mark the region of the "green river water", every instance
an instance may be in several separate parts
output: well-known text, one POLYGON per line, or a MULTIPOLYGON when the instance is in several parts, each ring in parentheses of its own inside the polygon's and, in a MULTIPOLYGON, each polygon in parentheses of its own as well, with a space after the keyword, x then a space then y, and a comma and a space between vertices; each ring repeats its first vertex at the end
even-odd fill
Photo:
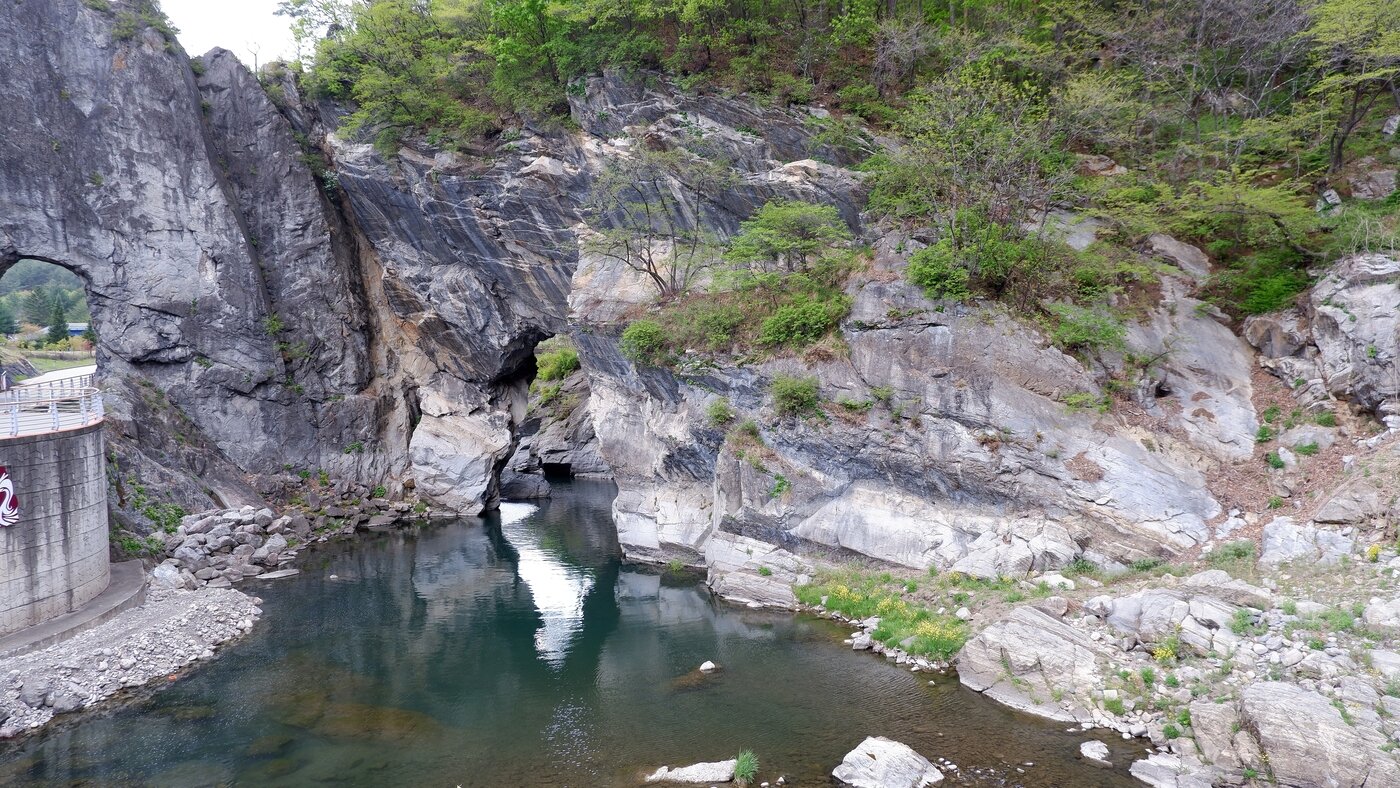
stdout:
MULTIPOLYGON (((840 644, 846 630, 814 617, 745 610, 721 603, 697 583, 622 566, 610 514, 611 484, 577 482, 556 487, 556 497, 537 508, 507 503, 499 515, 361 538, 308 554, 299 577, 244 587, 264 598, 264 617, 248 638, 174 683, 0 749, 0 784, 134 786, 634 786, 655 767, 729 758, 746 747, 759 755, 761 781, 785 775, 790 785, 829 786, 829 771, 867 735, 885 735, 960 766, 945 785, 1122 786, 1136 785, 1123 768, 1107 772, 1079 761, 1078 746, 1087 735, 1006 710, 957 685, 956 677, 916 674, 840 644), (709 677, 693 671, 705 659, 724 668, 709 677)), ((1106 738, 1124 768, 1141 746, 1106 738)))

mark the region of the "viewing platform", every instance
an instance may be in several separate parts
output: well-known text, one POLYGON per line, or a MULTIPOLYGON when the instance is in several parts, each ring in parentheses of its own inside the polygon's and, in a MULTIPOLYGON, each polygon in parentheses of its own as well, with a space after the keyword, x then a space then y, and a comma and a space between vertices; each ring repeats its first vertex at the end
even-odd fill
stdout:
POLYGON ((62 618, 62 622, 37 631, 35 643, 61 637, 127 603, 141 583, 124 583, 104 597, 110 579, 106 463, 103 438, 104 403, 102 391, 93 385, 93 375, 79 368, 62 377, 0 391, 0 638, 62 618))
POLYGON ((103 395, 99 389, 91 385, 93 378, 89 375, 63 378, 42 384, 20 385, 0 393, 0 439, 39 435, 90 426, 102 422, 104 414, 103 395))

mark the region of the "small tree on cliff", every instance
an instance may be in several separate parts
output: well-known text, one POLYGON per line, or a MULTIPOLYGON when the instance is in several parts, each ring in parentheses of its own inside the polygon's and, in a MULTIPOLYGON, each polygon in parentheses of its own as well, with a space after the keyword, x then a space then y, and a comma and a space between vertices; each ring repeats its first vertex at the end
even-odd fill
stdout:
POLYGON ((655 151, 643 149, 611 163, 592 192, 587 209, 591 223, 598 229, 584 244, 584 250, 619 262, 647 276, 664 299, 685 292, 700 272, 712 265, 717 255, 713 237, 705 229, 702 214, 707 201, 729 185, 734 173, 725 163, 686 149, 655 151))
POLYGON ((52 309, 46 339, 49 344, 56 344, 65 341, 68 337, 68 327, 66 314, 61 304, 55 303, 52 309))

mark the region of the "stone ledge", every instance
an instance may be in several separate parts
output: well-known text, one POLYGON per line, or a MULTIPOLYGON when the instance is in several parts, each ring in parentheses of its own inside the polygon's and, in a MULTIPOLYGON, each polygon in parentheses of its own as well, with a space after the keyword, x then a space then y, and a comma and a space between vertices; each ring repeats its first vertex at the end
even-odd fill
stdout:
POLYGON ((145 599, 146 575, 140 560, 112 564, 110 571, 110 581, 106 589, 96 597, 75 611, 0 638, 0 659, 7 659, 61 642, 110 619, 121 612, 141 604, 145 599))

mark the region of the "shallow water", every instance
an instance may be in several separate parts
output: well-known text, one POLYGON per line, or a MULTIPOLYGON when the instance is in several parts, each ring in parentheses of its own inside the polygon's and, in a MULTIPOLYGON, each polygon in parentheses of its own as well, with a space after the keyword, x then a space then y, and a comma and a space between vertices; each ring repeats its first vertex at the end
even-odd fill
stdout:
MULTIPOLYGON (((111 712, 95 714, 0 751, 0 784, 43 785, 632 786, 657 766, 727 758, 746 747, 758 753, 763 781, 785 774, 792 785, 829 785, 828 772, 867 735, 885 735, 962 767, 955 785, 1124 786, 1135 784, 1124 769, 1105 771, 1078 761, 1078 746, 1087 736, 1011 712, 960 687, 954 678, 910 673, 879 658, 841 646, 842 628, 812 617, 748 611, 718 602, 700 586, 621 566, 610 515, 612 485, 580 482, 556 487, 557 497, 537 509, 509 504, 490 518, 367 537, 307 555, 301 576, 245 588, 264 597, 264 618, 248 638, 175 684, 111 712), (693 670, 708 658, 724 668, 708 677, 693 670)), ((1124 766, 1141 747, 1106 739, 1124 766)))

